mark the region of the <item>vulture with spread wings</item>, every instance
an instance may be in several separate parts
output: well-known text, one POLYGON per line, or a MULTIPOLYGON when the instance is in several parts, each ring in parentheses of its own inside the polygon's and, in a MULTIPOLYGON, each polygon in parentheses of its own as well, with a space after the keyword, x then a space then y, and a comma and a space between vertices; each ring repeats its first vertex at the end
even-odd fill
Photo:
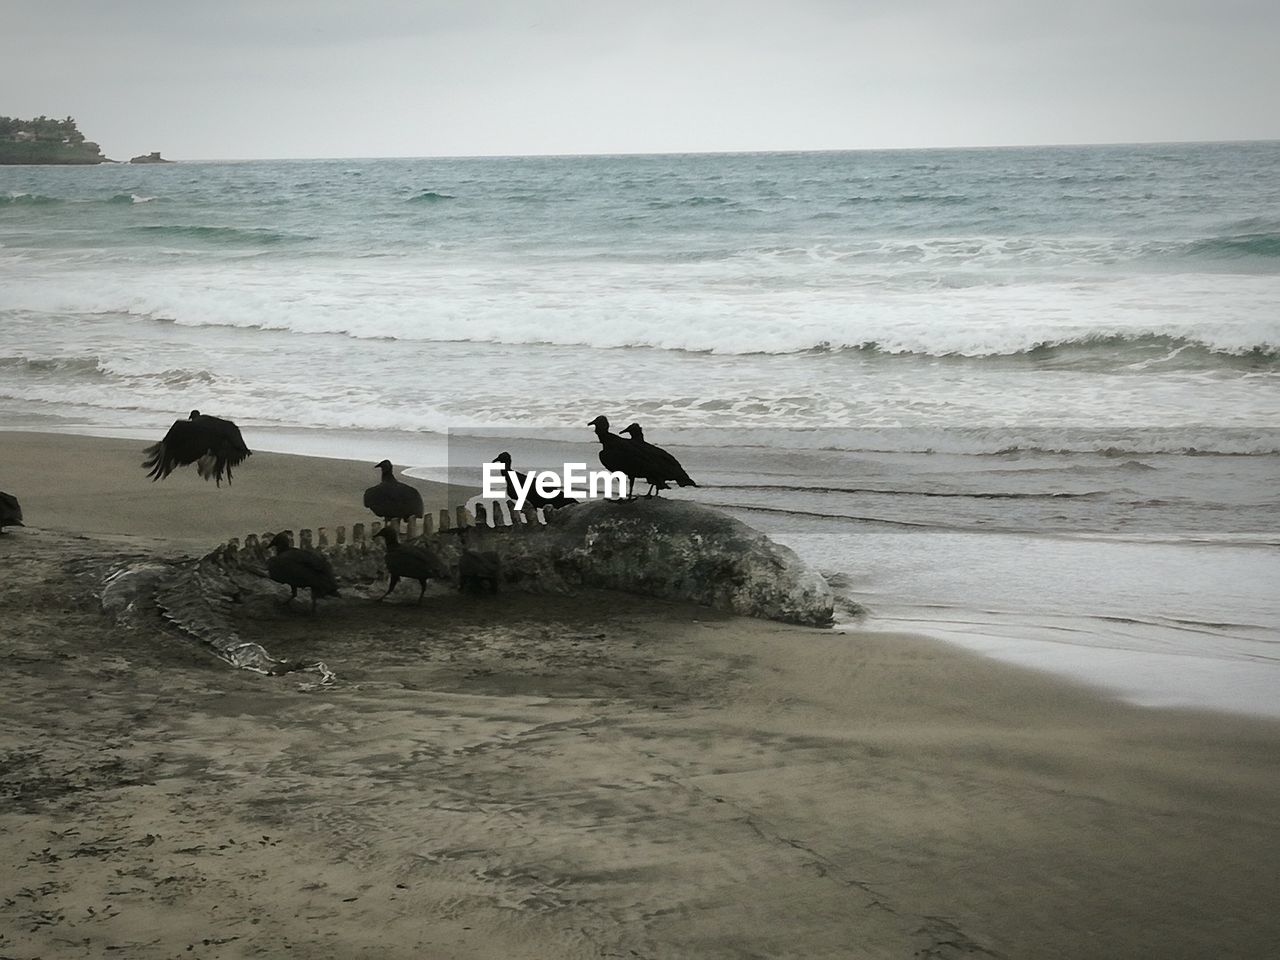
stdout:
POLYGON ((224 476, 229 484, 232 479, 232 467, 239 465, 251 452, 245 444, 238 427, 229 420, 201 414, 198 410, 192 410, 188 419, 175 421, 162 441, 147 448, 143 467, 153 481, 165 478, 178 467, 196 463, 199 475, 206 480, 214 479, 219 487, 224 476))

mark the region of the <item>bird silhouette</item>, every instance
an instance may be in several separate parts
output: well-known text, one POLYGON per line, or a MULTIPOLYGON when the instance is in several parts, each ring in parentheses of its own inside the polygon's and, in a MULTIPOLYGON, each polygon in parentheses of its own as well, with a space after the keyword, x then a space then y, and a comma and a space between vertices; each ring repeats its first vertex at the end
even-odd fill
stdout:
POLYGON ((428 579, 439 579, 449 576, 449 569, 440 558, 421 546, 401 543, 394 527, 387 526, 377 531, 373 536, 384 540, 386 548, 385 560, 390 579, 387 591, 377 600, 382 601, 394 590, 402 578, 419 581, 421 589, 417 603, 422 602, 428 579))
POLYGON ((374 466, 381 471, 381 481, 365 490, 363 500, 364 506, 385 521, 400 520, 424 515, 424 505, 421 493, 414 487, 396 478, 393 466, 389 460, 383 460, 374 466))
POLYGON ((340 596, 332 565, 326 557, 317 552, 292 547, 287 533, 281 532, 271 539, 269 546, 276 551, 275 555, 268 558, 267 566, 270 579, 291 587, 291 595, 286 604, 292 603, 301 588, 309 589, 311 597, 311 613, 315 612, 317 598, 332 596, 340 596))
POLYGON ((646 454, 650 461, 649 472, 641 476, 651 485, 647 496, 656 495, 657 491, 670 488, 669 481, 674 481, 679 487, 698 486, 674 456, 664 449, 646 441, 641 426, 634 422, 619 432, 627 435, 646 454))
POLYGON ((219 487, 224 477, 230 485, 232 478, 232 467, 237 466, 252 453, 246 445, 236 424, 229 420, 201 414, 198 410, 192 410, 186 420, 175 421, 163 439, 145 450, 146 458, 142 464, 153 481, 164 479, 178 467, 196 463, 199 475, 206 480, 214 479, 219 487))
POLYGON ((602 445, 598 455, 600 462, 607 470, 624 474, 628 478, 627 497, 631 497, 635 479, 657 469, 640 447, 630 440, 609 431, 609 420, 601 414, 587 424, 595 428, 596 437, 602 445))

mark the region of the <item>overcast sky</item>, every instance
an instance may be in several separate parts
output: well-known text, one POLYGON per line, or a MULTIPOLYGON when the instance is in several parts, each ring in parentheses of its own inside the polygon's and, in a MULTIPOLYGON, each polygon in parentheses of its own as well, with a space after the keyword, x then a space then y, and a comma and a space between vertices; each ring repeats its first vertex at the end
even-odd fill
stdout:
POLYGON ((177 159, 762 150, 1280 138, 1280 0, 518 0, 6 0, 0 7, 0 115, 74 115, 87 135, 116 158, 157 149, 177 159))

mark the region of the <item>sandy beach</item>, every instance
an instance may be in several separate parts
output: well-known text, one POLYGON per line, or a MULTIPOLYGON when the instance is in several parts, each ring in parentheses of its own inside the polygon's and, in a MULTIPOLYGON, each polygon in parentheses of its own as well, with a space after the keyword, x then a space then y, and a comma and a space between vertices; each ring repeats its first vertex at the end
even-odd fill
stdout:
MULTIPOLYGON (((311 616, 282 611, 244 631, 278 655, 323 658, 340 678, 328 688, 301 674, 270 678, 231 669, 157 621, 123 628, 99 611, 95 577, 114 556, 198 553, 247 532, 362 520, 358 494, 375 478, 369 464, 256 453, 221 491, 187 471, 156 485, 144 480, 139 442, 0 432, 0 488, 21 498, 29 527, 0 536, 0 872, 0 957, 597 958, 1007 958, 1260 957, 1275 949, 1280 897, 1280 724, 1246 717, 1142 708, 913 635, 813 630, 727 617, 708 609, 620 594, 435 596, 416 608, 409 593, 380 608, 353 594, 311 616)), ((433 510, 449 501, 447 488, 420 483, 433 510)))

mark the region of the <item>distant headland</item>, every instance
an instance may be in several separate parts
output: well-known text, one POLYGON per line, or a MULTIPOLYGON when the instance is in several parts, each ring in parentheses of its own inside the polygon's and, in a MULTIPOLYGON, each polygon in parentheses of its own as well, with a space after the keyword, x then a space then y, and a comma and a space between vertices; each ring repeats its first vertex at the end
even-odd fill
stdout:
MULTIPOLYGON (((116 162, 104 156, 96 142, 88 141, 78 129, 75 120, 69 116, 63 119, 53 119, 43 115, 29 120, 0 116, 0 165, 36 164, 47 165, 87 165, 116 162)), ((155 152, 131 158, 130 163, 170 163, 155 152)))

